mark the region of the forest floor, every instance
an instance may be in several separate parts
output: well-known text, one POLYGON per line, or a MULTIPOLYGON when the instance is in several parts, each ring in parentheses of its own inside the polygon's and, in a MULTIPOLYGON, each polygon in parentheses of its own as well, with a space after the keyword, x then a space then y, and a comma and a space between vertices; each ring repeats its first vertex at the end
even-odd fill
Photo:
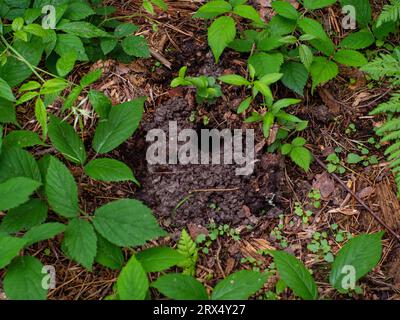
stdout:
MULTIPOLYGON (((142 186, 138 189, 132 182, 113 185, 80 181, 84 191, 79 195, 85 199, 87 212, 110 199, 125 197, 140 199, 152 208, 161 225, 171 236, 148 245, 175 245, 183 228, 188 230, 193 239, 218 233, 215 240, 198 244, 201 248, 196 277, 208 287, 212 287, 222 278, 236 270, 257 268, 261 270, 274 269, 271 259, 264 251, 273 248, 284 249, 295 254, 314 272, 322 299, 349 299, 330 288, 327 280, 329 255, 337 252, 348 237, 384 229, 348 190, 352 191, 395 232, 400 233, 400 207, 393 179, 385 163, 349 165, 344 161, 346 154, 364 152, 383 160, 383 152, 372 139, 379 118, 368 116, 368 112, 389 95, 388 88, 369 86, 364 75, 356 69, 342 68, 339 77, 319 89, 312 95, 308 89, 301 105, 289 111, 310 123, 303 133, 308 142, 307 146, 316 157, 324 161, 329 154, 336 152, 345 170, 340 177, 348 189, 343 188, 334 177, 315 161, 307 174, 282 156, 265 152, 267 143, 258 124, 243 124, 243 118, 234 111, 245 96, 244 90, 226 85, 222 86, 224 96, 212 105, 197 105, 194 89, 178 88, 172 89, 170 83, 183 65, 188 66, 188 74, 215 76, 230 73, 246 75, 246 58, 235 52, 227 50, 216 65, 206 39, 207 22, 190 18, 200 5, 195 1, 168 1, 168 12, 159 11, 153 16, 149 16, 133 1, 108 1, 119 8, 118 16, 128 16, 140 11, 144 14, 131 20, 141 27, 140 33, 148 39, 151 48, 160 54, 155 58, 135 61, 127 65, 109 60, 91 66, 83 65, 70 75, 70 80, 79 79, 80 75, 101 65, 104 70, 102 79, 93 87, 104 92, 116 104, 140 96, 147 96, 146 111, 140 128, 130 140, 113 153, 113 157, 130 165, 142 186), (169 121, 177 121, 180 127, 197 129, 204 128, 254 128, 256 133, 257 163, 253 174, 245 177, 236 176, 232 166, 173 165, 149 166, 145 159, 147 144, 144 137, 151 128, 165 128, 169 121), (300 209, 313 212, 307 223, 303 223, 300 209), (320 206, 309 192, 313 191, 321 195, 320 206), (309 245, 317 243, 321 250, 311 250, 309 245)), ((98 265, 90 272, 65 258, 60 249, 50 245, 33 247, 32 253, 60 269, 57 288, 50 292, 50 299, 102 299, 109 294, 118 274, 98 265)), ((361 281, 362 294, 353 296, 354 299, 400 299, 400 245, 387 231, 383 241, 384 251, 379 265, 361 281)), ((344 35, 339 28, 340 13, 328 8, 316 12, 337 43, 344 35)), ((276 85, 274 94, 279 98, 294 97, 295 93, 276 85)), ((275 285, 276 279, 271 277, 259 297, 263 298, 275 285)), ((268 20, 272 11, 257 2, 256 6, 268 20)), ((289 291, 281 295, 281 299, 294 299, 289 291)), ((93 126, 89 119, 86 126, 93 126)))

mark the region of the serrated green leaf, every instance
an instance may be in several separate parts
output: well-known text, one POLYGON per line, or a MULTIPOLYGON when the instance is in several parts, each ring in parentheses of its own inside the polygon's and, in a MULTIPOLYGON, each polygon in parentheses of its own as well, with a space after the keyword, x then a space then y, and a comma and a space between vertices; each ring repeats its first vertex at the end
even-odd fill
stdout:
POLYGON ((335 47, 332 41, 329 37, 324 30, 322 26, 318 21, 308 18, 301 18, 298 23, 303 32, 307 34, 314 35, 315 39, 309 41, 312 46, 326 55, 330 56, 335 52, 335 47))
POLYGON ((318 292, 315 281, 312 277, 310 273, 303 264, 303 263, 293 256, 283 251, 274 251, 273 253, 274 261, 278 270, 279 274, 288 287, 291 288, 296 295, 306 300, 315 300, 318 296, 318 292))
POLYGON ((0 123, 17 123, 16 116, 16 111, 13 102, 5 100, 0 98, 0 123))
POLYGON ((132 256, 125 267, 122 269, 121 273, 118 278, 116 285, 118 295, 121 300, 143 300, 146 298, 149 286, 148 279, 146 273, 140 263, 136 260, 135 256, 132 256))
POLYGON ((103 237, 97 233, 97 254, 95 258, 96 262, 106 267, 114 270, 122 268, 124 261, 124 257, 121 248, 111 243, 103 237))
POLYGON ((72 51, 76 51, 77 55, 77 59, 81 61, 88 61, 89 59, 85 51, 84 45, 79 37, 71 34, 58 34, 57 37, 56 44, 54 49, 57 54, 61 56, 66 52, 72 51))
POLYGON ((186 258, 182 254, 175 250, 171 248, 167 247, 156 247, 154 248, 147 249, 136 254, 136 258, 141 264, 144 269, 147 273, 152 272, 158 272, 163 271, 171 267, 183 262, 186 258))
POLYGON ((39 199, 32 199, 27 202, 19 206, 8 211, 7 215, 2 219, 0 226, 0 232, 14 233, 27 230, 33 227, 42 223, 46 220, 47 216, 48 208, 45 202, 39 199))
POLYGON ((61 233, 65 231, 66 227, 64 224, 63 224, 55 222, 51 223, 47 223, 39 225, 33 227, 27 232, 25 234, 23 238, 26 241, 25 246, 26 247, 38 242, 50 239, 61 233))
POLYGON ((310 152, 307 148, 303 147, 293 147, 290 154, 290 157, 294 163, 295 163, 305 171, 308 172, 311 163, 313 158, 310 152))
POLYGON ((77 61, 77 55, 76 51, 70 51, 65 53, 57 60, 56 65, 57 74, 61 77, 64 77, 70 73, 73 69, 75 65, 76 59, 77 61))
POLYGON ((231 42, 235 39, 236 33, 236 29, 235 22, 232 18, 227 16, 223 16, 218 18, 212 23, 208 29, 208 42, 211 48, 215 58, 215 61, 218 62, 221 55, 225 49, 229 44, 231 42))
POLYGON ((30 195, 42 184, 39 182, 28 178, 22 177, 16 177, 8 180, 0 184, 0 211, 2 211, 18 207, 20 205, 28 201, 30 195))
POLYGON ((31 147, 37 145, 44 145, 39 136, 36 132, 31 131, 27 130, 13 130, 5 136, 3 141, 4 145, 14 146, 20 148, 24 148, 31 147))
POLYGON ((1 78, 0 79, 0 98, 2 98, 9 101, 15 101, 15 98, 11 89, 11 88, 7 82, 1 78))
POLYGON ((171 273, 160 277, 154 282, 150 285, 169 298, 176 300, 208 300, 208 295, 203 285, 193 277, 188 275, 175 273, 171 273))
POLYGON ((314 10, 324 8, 332 5, 337 2, 335 1, 337 0, 304 0, 304 7, 308 9, 309 10, 314 10))
POLYGON ((128 36, 123 39, 121 43, 123 50, 129 55, 140 58, 146 58, 150 57, 150 50, 149 50, 147 42, 145 38, 141 36, 128 36))
POLYGON ((65 158, 75 163, 84 164, 86 160, 86 153, 84 145, 82 141, 79 137, 75 131, 73 127, 66 122, 61 120, 54 116, 50 116, 50 122, 48 126, 48 133, 51 141, 54 146, 58 151, 62 153, 65 158))
POLYGON ((143 97, 112 107, 108 117, 105 121, 99 123, 96 129, 93 141, 93 149, 100 154, 106 153, 116 148, 131 136, 137 128, 142 117, 144 101, 147 99, 143 97))
POLYGON ((0 269, 1 269, 8 265, 19 253, 23 248, 25 244, 25 242, 23 239, 9 236, 0 234, 0 269))
POLYGON ((253 55, 248 59, 248 63, 252 65, 255 69, 255 75, 260 78, 268 74, 275 73, 279 73, 282 64, 284 60, 282 53, 272 53, 272 54, 261 52, 263 53, 257 53, 253 55))
POLYGON ((117 27, 115 28, 114 33, 115 36, 120 38, 125 37, 131 35, 139 30, 138 26, 135 25, 130 23, 122 23, 117 27))
POLYGON ((136 246, 144 244, 147 241, 165 235, 165 231, 160 228, 155 218, 153 217, 151 209, 147 207, 138 200, 126 199, 111 202, 99 208, 95 212, 95 216, 93 220, 93 224, 97 231, 105 238, 113 244, 124 247, 129 246, 136 246))
POLYGON ((105 39, 101 39, 100 46, 102 50, 105 55, 109 54, 117 45, 118 44, 118 40, 114 38, 103 38, 105 39))
POLYGON ((67 218, 73 218, 77 216, 79 211, 78 202, 78 192, 76 184, 72 175, 64 164, 52 156, 49 161, 49 165, 46 176, 46 182, 45 189, 50 207, 57 213, 67 218))
POLYGON ((217 284, 212 293, 211 298, 213 300, 246 300, 255 293, 263 287, 268 278, 268 274, 259 272, 246 270, 242 270, 232 274, 217 284))
POLYGON ((345 277, 348 275, 349 267, 354 269, 355 277, 354 282, 360 279, 373 269, 378 263, 382 254, 382 246, 381 239, 383 235, 383 232, 372 234, 367 234, 361 235, 349 240, 341 249, 338 253, 332 265, 332 267, 329 280, 331 285, 342 293, 346 292, 349 288, 343 287, 344 282, 346 281, 345 277))
POLYGON ((89 270, 91 270, 97 251, 97 237, 92 225, 88 221, 76 218, 70 221, 65 231, 64 236, 63 245, 66 249, 68 256, 89 270))
POLYGON ((365 56, 361 53, 357 51, 351 50, 342 49, 342 50, 337 51, 334 56, 334 60, 344 65, 355 67, 360 67, 365 65, 369 62, 368 61, 365 56))
POLYGON ((349 49, 357 50, 366 48, 370 46, 375 43, 375 39, 373 34, 368 30, 366 29, 367 30, 362 30, 358 32, 352 33, 350 34, 340 42, 340 47, 344 48, 349 49))
POLYGON ((19 148, 14 146, 4 145, 2 152, 0 156, 0 168, 4 168, 4 170, 0 170, 0 183, 10 178, 15 177, 26 177, 41 182, 41 178, 39 170, 36 162, 33 156, 28 152, 19 148))
POLYGON ((288 62, 283 64, 280 71, 284 74, 281 80, 284 85, 295 92, 302 96, 304 95, 304 89, 307 83, 308 77, 308 72, 306 68, 303 64, 296 62, 288 62))
POLYGON ((45 275, 42 271, 43 267, 42 263, 37 259, 31 256, 23 256, 14 260, 7 270, 3 283, 6 296, 12 300, 45 300, 47 296, 47 290, 43 288, 42 282, 45 275))
POLYGON ((107 32, 103 30, 98 28, 92 24, 87 22, 79 21, 75 22, 69 22, 61 23, 63 24, 57 26, 57 29, 61 30, 69 34, 75 35, 82 38, 89 38, 106 37, 110 37, 107 32))
POLYGON ((208 19, 216 17, 224 13, 226 13, 232 10, 232 6, 227 2, 225 1, 215 0, 217 1, 212 1, 205 4, 199 8, 197 12, 193 15, 193 18, 199 18, 208 19))
POLYGON ((93 71, 92 71, 85 75, 84 75, 80 81, 80 86, 84 88, 94 83, 99 80, 102 74, 102 69, 97 69, 93 71))
POLYGON ((111 109, 112 105, 112 104, 109 98, 103 94, 103 93, 96 90, 90 90, 89 94, 88 95, 89 100, 97 114, 98 114, 100 118, 105 119, 107 118, 111 109))
POLYGON ((330 61, 323 57, 315 57, 313 64, 311 66, 310 71, 313 82, 313 91, 319 85, 324 84, 337 76, 339 72, 338 66, 334 62, 330 61))
POLYGON ((85 173, 90 177, 96 180, 104 181, 108 182, 131 181, 137 184, 139 184, 133 174, 132 170, 125 164, 117 160, 104 158, 102 159, 97 159, 93 160, 86 165, 84 169, 85 173))
POLYGON ((90 16, 95 14, 94 10, 87 4, 83 2, 72 2, 72 3, 68 5, 68 8, 63 16, 67 19, 75 21, 82 20, 90 16))
POLYGON ((262 25, 263 24, 263 20, 261 18, 259 14, 255 8, 249 5, 237 5, 236 7, 235 5, 233 12, 238 15, 244 18, 249 19, 253 21, 258 24, 262 25))
POLYGON ((284 1, 273 1, 272 4, 273 9, 281 16, 288 19, 292 20, 296 20, 300 17, 300 13, 288 2, 284 1))

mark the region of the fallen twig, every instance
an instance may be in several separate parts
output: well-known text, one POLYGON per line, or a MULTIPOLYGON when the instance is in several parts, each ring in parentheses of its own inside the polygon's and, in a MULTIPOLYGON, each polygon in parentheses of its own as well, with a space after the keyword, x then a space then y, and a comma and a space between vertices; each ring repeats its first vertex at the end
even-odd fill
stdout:
MULTIPOLYGON (((347 186, 335 173, 330 173, 331 176, 349 193, 356 199, 358 203, 366 209, 378 223, 382 225, 388 232, 400 242, 400 235, 399 235, 392 229, 367 205, 365 203, 356 193, 349 188, 347 186)), ((319 165, 325 170, 329 173, 325 164, 319 159, 315 156, 314 157, 314 158, 319 165)))

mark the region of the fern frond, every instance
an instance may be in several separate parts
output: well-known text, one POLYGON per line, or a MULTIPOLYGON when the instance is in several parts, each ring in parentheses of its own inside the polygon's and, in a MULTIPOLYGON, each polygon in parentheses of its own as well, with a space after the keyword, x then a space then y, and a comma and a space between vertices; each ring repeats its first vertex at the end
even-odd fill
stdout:
POLYGON ((183 268, 183 274, 194 276, 195 274, 198 257, 198 249, 196 244, 191 238, 185 229, 183 229, 181 235, 180 239, 177 246, 177 251, 181 253, 186 258, 184 262, 178 265, 178 266, 183 268))
POLYGON ((381 140, 381 142, 386 142, 395 140, 399 140, 400 138, 400 131, 395 131, 388 134, 385 134, 381 140))
POLYGON ((382 103, 369 113, 371 115, 376 115, 380 113, 395 113, 400 112, 400 93, 396 93, 394 94, 393 94, 389 101, 382 103))
POLYGON ((389 155, 387 159, 389 160, 387 161, 392 161, 400 157, 400 150, 398 150, 394 152, 389 155))
POLYGON ((388 132, 396 131, 400 130, 400 118, 394 118, 392 119, 387 121, 381 126, 376 130, 376 134, 381 136, 388 132))
POLYGON ((375 80, 379 80, 387 76, 391 82, 396 83, 400 82, 400 60, 397 55, 386 54, 382 54, 361 68, 361 70, 367 73, 375 80))
POLYGON ((383 23, 392 22, 396 22, 400 21, 400 0, 392 0, 390 5, 386 5, 384 6, 382 11, 380 15, 377 20, 377 27, 380 27, 383 23))
POLYGON ((386 155, 388 155, 398 150, 400 150, 400 141, 398 141, 387 148, 384 153, 386 155))

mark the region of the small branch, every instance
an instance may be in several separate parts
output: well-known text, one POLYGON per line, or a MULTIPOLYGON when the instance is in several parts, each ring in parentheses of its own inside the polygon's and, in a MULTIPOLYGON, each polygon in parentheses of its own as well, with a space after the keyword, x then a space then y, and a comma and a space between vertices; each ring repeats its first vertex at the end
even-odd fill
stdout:
MULTIPOLYGON (((349 188, 347 186, 335 173, 330 173, 331 176, 349 193, 356 199, 359 204, 365 208, 378 223, 382 226, 395 238, 400 242, 400 235, 399 235, 392 229, 368 206, 365 203, 356 193, 349 188)), ((323 169, 329 173, 325 164, 319 159, 314 155, 313 156, 316 161, 323 169)))

